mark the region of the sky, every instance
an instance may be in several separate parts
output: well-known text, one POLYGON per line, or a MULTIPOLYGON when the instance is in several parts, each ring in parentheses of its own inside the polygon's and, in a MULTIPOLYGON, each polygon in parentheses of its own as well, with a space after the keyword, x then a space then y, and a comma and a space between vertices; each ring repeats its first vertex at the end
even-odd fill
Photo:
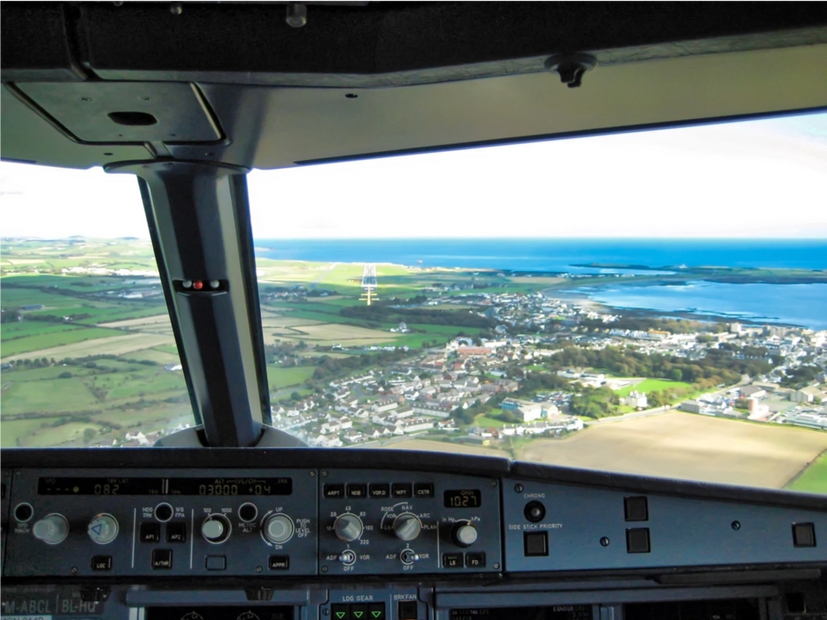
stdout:
MULTIPOLYGON (((256 238, 590 237, 827 238, 827 113, 794 117, 541 142, 268 171, 253 171, 248 177, 253 233, 256 238)), ((149 236, 136 180, 126 175, 108 175, 100 169, 77 171, 2 162, 0 166, 0 235, 51 238, 81 235, 92 237, 149 236)))

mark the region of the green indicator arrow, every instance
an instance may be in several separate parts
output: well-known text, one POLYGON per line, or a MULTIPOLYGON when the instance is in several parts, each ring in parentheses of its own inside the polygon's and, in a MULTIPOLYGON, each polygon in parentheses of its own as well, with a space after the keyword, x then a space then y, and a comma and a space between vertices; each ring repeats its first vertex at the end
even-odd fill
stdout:
POLYGON ((381 616, 382 612, 380 611, 372 611, 371 613, 374 618, 378 618, 381 616))
POLYGON ((346 612, 340 611, 338 612, 336 612, 337 619, 338 618, 344 618, 346 612))
POLYGON ((352 613, 357 619, 362 617, 364 613, 363 611, 353 611, 352 613))

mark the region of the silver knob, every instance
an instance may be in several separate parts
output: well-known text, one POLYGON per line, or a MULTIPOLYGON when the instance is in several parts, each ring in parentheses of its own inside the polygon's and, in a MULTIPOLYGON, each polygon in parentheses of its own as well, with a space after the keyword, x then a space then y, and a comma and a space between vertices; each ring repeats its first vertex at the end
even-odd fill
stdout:
POLYGON ((204 538, 209 542, 215 544, 223 543, 229 537, 231 530, 231 526, 228 520, 223 515, 211 515, 205 519, 201 527, 201 532, 204 538))
POLYGON ((400 515, 394 520, 393 527, 395 535, 401 540, 407 542, 411 541, 417 538, 421 532, 422 526, 421 522, 417 516, 410 513, 405 513, 400 515))
POLYGON ((401 562, 406 565, 410 565, 420 560, 422 558, 411 549, 405 549, 400 553, 399 557, 401 562))
POLYGON ((292 521, 287 515, 278 514, 269 517, 265 523, 264 532, 265 537, 268 541, 276 544, 280 544, 288 541, 293 536, 294 530, 294 525, 292 521))
POLYGON ((67 520, 61 514, 55 513, 51 513, 35 523, 32 530, 34 537, 48 544, 55 545, 60 543, 68 537, 69 528, 67 520))
POLYGON ((455 527, 453 534, 454 543, 462 547, 469 547, 477 540, 478 534, 476 529, 471 523, 463 523, 455 527))
POLYGON ((339 539, 346 542, 352 542, 360 538, 363 532, 363 524, 361 520, 357 515, 350 513, 345 513, 337 517, 334 523, 334 532, 339 539))
POLYGON ((96 516, 89 522, 87 532, 92 541, 98 544, 107 544, 113 541, 117 537, 119 529, 118 522, 115 517, 110 514, 103 513, 96 516))

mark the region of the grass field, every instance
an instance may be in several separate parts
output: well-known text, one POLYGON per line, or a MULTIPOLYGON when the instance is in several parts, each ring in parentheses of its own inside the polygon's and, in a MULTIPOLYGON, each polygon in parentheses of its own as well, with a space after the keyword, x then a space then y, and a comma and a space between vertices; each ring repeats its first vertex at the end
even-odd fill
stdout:
POLYGON ((267 366, 268 383, 271 390, 284 388, 295 385, 299 385, 311 378, 315 370, 315 367, 309 366, 299 366, 287 368, 283 368, 267 366))
MULTIPOLYGON (((49 350, 59 346, 90 341, 95 339, 121 335, 117 330, 77 327, 74 329, 50 331, 11 340, 4 340, 0 346, 0 354, 3 359, 14 359, 21 354, 31 354, 27 357, 56 357, 53 355, 42 354, 37 352, 45 349, 49 350)), ((44 326, 50 326, 47 322, 44 326)))
POLYGON ((827 494, 827 451, 825 451, 806 468, 793 479, 786 487, 791 490, 815 493, 827 494))
POLYGON ((676 412, 635 419, 592 427, 561 440, 539 439, 529 444, 517 454, 520 459, 583 468, 751 486, 782 488, 806 465, 827 449, 827 433, 805 429, 765 425, 676 412))
POLYGON ((79 411, 98 408, 97 400, 80 378, 56 379, 45 379, 34 381, 16 382, 12 372, 9 376, 4 376, 4 384, 11 383, 10 387, 4 390, 2 406, 4 415, 10 415, 26 413, 43 413, 61 411, 79 411))
POLYGON ((2 420, 0 423, 0 444, 3 448, 19 446, 18 440, 29 435, 49 420, 42 419, 29 419, 25 420, 2 420))
POLYGON ((635 385, 630 385, 616 390, 616 394, 621 397, 627 396, 630 392, 635 391, 645 393, 649 393, 653 391, 661 391, 667 389, 684 389, 688 391, 692 389, 693 385, 685 382, 649 378, 635 385))
POLYGON ((474 419, 474 425, 487 428, 500 428, 505 426, 505 422, 501 420, 489 417, 482 414, 478 414, 474 419))
MULTIPOLYGON (((29 359, 45 357, 59 360, 67 358, 76 358, 102 354, 122 355, 166 344, 173 344, 173 339, 171 335, 132 333, 104 338, 98 338, 61 346, 56 346, 10 356, 4 357, 4 361, 13 361, 19 359, 29 359)), ((108 334, 121 333, 113 330, 99 330, 108 334)))

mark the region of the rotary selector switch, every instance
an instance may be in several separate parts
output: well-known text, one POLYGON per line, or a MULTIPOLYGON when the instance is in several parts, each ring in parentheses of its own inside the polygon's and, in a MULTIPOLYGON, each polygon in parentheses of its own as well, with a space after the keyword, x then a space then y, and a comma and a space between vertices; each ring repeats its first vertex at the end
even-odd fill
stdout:
POLYGON ((32 530, 34 537, 50 545, 57 545, 67 538, 69 530, 68 522, 63 515, 56 513, 51 513, 35 523, 32 530))
POLYGON ((356 515, 352 513, 344 513, 336 518, 334 525, 334 532, 339 539, 346 542, 352 542, 360 538, 363 532, 364 527, 360 518, 356 515))
POLYGON ((103 513, 94 517, 88 524, 87 532, 92 541, 98 544, 104 545, 112 542, 118 536, 119 527, 117 519, 110 514, 103 513))
POLYGON ((224 542, 229 538, 231 531, 231 525, 228 519, 224 515, 215 514, 207 517, 202 523, 201 530, 202 535, 210 544, 220 544, 224 542))
POLYGON ((402 541, 407 542, 414 540, 418 537, 422 529, 422 524, 419 518, 415 515, 411 513, 404 513, 396 517, 393 523, 393 529, 396 536, 402 541))
POLYGON ((455 525, 452 532, 452 539, 459 547, 469 547, 477 540, 478 536, 476 528, 469 522, 462 522, 455 525))
POLYGON ((265 539, 270 542, 276 544, 281 544, 290 540, 294 533, 294 525, 290 517, 284 514, 277 514, 268 517, 265 521, 263 531, 265 539))

